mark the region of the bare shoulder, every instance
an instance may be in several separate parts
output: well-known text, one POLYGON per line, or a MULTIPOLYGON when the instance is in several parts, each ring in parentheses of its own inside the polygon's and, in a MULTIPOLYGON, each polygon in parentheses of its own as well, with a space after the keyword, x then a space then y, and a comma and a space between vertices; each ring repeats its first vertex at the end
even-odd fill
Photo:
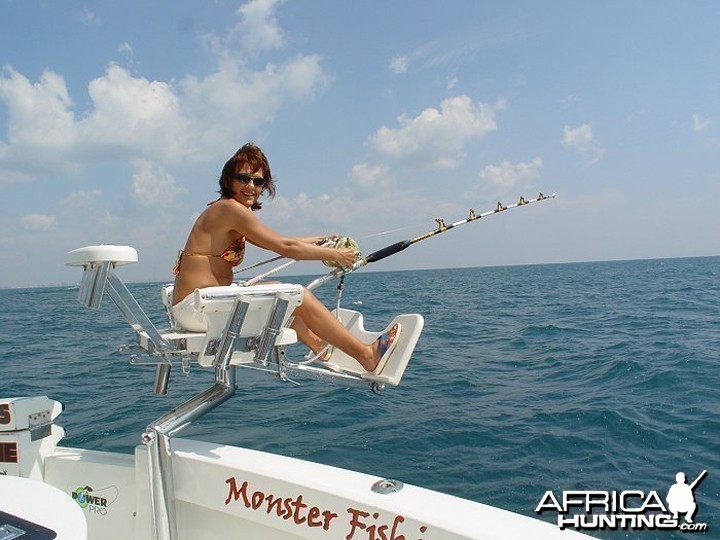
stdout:
POLYGON ((252 211, 233 199, 220 199, 209 206, 204 213, 209 221, 220 223, 231 226, 235 226, 252 218, 252 211))

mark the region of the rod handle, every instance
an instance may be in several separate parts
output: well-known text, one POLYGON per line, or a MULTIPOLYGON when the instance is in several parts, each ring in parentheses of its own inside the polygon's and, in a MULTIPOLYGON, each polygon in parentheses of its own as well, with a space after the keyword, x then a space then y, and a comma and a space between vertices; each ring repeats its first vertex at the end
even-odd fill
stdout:
POLYGON ((370 254, 365 258, 368 263, 375 262, 381 260, 385 258, 401 251, 405 249, 411 245, 411 241, 405 240, 406 241, 401 241, 376 251, 370 254))

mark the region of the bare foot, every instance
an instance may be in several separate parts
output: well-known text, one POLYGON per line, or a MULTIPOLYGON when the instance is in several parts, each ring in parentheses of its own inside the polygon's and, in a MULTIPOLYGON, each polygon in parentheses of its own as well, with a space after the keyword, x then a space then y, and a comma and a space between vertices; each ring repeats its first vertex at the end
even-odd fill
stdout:
POLYGON ((370 369, 367 371, 375 371, 377 368, 386 352, 390 350, 395 341, 400 330, 400 326, 397 322, 385 333, 378 338, 373 346, 374 350, 374 359, 370 369))

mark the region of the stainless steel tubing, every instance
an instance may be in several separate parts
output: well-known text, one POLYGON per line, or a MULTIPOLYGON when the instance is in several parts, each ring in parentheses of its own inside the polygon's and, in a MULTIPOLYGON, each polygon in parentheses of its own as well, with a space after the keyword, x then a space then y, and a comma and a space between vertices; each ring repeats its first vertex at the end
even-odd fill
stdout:
POLYGON ((170 363, 163 363, 157 365, 155 380, 153 388, 153 393, 157 395, 166 395, 167 393, 169 378, 171 371, 172 367, 170 363))
POLYGON ((240 296, 235 299, 233 308, 227 322, 223 335, 223 339, 220 344, 213 362, 216 368, 227 369, 230 363, 235 343, 250 306, 248 301, 240 296))
POLYGON ((89 267, 85 267, 78 293, 78 301, 82 304, 89 308, 98 309, 101 305, 104 292, 110 270, 111 262, 103 262, 99 264, 95 263, 89 267))
POLYGON ((223 403, 235 393, 235 367, 231 366, 225 373, 214 385, 160 418, 149 427, 144 438, 147 442, 149 463, 151 499, 152 499, 155 535, 158 540, 177 540, 172 469, 170 439, 197 419, 223 403))
POLYGON ((287 312, 289 305, 289 300, 278 295, 272 312, 265 330, 262 335, 253 361, 267 367, 269 357, 275 345, 284 317, 287 312))
POLYGON ((175 512, 174 499, 172 495, 174 487, 171 470, 169 437, 156 432, 146 432, 148 450, 149 478, 150 482, 151 500, 153 512, 153 519, 154 539, 159 540, 174 540, 178 539, 175 512))

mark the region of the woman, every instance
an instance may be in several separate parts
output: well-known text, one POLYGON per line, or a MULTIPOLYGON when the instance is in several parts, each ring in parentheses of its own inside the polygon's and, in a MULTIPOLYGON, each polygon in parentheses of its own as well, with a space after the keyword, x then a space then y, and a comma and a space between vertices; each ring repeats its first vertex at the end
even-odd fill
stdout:
MULTIPOLYGON (((191 308, 193 293, 198 288, 230 285, 233 281, 233 270, 243 259, 246 241, 289 258, 301 260, 329 260, 349 269, 355 262, 355 251, 351 248, 334 249, 319 246, 324 237, 294 238, 283 236, 264 226, 253 213, 261 208, 260 197, 265 191, 272 197, 276 192, 268 160, 260 148, 248 142, 224 166, 220 179, 220 198, 209 205, 196 221, 177 261, 172 313, 176 321, 188 331, 204 331, 203 322, 191 308)), ((398 323, 372 344, 364 344, 354 337, 310 291, 304 290, 302 304, 295 309, 292 327, 300 339, 316 354, 323 350, 327 344, 336 347, 355 359, 368 371, 375 370, 384 355, 390 353, 400 330, 398 323)))

